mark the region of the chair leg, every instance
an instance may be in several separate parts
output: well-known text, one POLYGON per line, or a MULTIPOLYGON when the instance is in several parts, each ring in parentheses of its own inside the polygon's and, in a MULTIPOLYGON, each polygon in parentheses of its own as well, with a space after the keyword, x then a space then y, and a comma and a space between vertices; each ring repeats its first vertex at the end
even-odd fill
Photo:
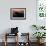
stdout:
POLYGON ((7 42, 5 40, 5 46, 7 46, 7 42))
POLYGON ((5 41, 5 46, 7 46, 7 34, 5 34, 5 40, 4 43, 5 41))

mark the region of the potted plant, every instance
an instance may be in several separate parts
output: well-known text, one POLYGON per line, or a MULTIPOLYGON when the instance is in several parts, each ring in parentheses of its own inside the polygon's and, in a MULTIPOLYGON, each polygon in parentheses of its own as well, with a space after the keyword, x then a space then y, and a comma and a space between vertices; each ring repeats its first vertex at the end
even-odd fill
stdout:
POLYGON ((41 26, 33 25, 31 26, 37 30, 41 29, 45 29, 45 26, 41 26))
POLYGON ((37 39, 38 43, 42 43, 39 41, 43 38, 46 38, 43 36, 46 36, 45 34, 46 34, 45 32, 36 32, 33 34, 37 39))

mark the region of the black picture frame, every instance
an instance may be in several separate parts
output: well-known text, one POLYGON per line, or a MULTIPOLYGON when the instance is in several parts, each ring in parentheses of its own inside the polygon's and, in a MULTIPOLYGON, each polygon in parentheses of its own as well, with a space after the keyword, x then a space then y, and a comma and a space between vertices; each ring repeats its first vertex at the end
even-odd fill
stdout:
POLYGON ((13 20, 25 20, 26 18, 26 8, 10 8, 10 19, 13 20))

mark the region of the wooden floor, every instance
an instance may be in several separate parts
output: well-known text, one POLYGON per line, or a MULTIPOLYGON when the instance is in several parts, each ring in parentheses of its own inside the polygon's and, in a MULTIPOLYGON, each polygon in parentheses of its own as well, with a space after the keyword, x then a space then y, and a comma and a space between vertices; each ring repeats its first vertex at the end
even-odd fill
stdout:
MULTIPOLYGON (((15 46, 15 42, 13 43, 11 42, 10 44, 9 42, 7 46, 15 46)), ((30 43, 30 46, 37 46, 37 43, 32 43, 34 42, 30 43)), ((2 44, 0 41, 0 46, 4 46, 4 45, 3 41, 2 44)), ((46 46, 46 43, 43 43, 45 44, 40 46, 46 46)), ((25 46, 25 45, 24 44, 24 46, 25 46)))

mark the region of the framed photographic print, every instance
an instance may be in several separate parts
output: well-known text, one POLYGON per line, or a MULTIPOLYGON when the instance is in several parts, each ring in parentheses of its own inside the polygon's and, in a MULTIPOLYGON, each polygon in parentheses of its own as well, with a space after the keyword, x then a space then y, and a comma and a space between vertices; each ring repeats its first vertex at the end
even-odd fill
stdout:
POLYGON ((13 20, 25 20, 26 18, 26 8, 10 8, 10 19, 13 20))

